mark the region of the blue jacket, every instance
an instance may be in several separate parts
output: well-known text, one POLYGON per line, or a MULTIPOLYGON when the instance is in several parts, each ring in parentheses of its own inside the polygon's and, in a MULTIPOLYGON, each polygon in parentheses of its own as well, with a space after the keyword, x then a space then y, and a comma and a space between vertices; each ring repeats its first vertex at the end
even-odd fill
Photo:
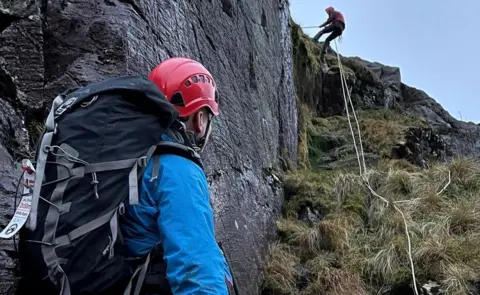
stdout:
MULTIPOLYGON (((224 257, 215 239, 213 211, 210 205, 208 185, 204 171, 196 164, 188 159, 175 155, 168 154, 160 156, 158 177, 155 181, 151 181, 153 161, 149 161, 142 178, 138 205, 127 206, 124 221, 121 226, 125 244, 133 256, 144 256, 156 243, 163 243, 164 259, 167 265, 167 276, 173 294, 194 295, 228 295, 227 284, 232 282, 231 273, 224 257)), ((163 140, 171 140, 164 136, 163 140)))

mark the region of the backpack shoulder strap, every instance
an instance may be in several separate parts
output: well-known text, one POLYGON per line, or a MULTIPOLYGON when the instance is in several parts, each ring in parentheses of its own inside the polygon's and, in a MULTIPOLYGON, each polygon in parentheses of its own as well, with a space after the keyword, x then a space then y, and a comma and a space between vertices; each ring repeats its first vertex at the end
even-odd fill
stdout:
POLYGON ((158 155, 167 154, 174 154, 188 159, 192 161, 198 165, 202 170, 204 169, 202 161, 200 156, 194 147, 194 144, 192 143, 193 139, 189 137, 186 130, 184 125, 177 119, 170 126, 164 133, 174 141, 161 141, 156 147, 154 154, 158 155))
POLYGON ((192 148, 185 145, 181 143, 166 141, 162 141, 157 145, 153 155, 172 154, 177 155, 189 159, 195 163, 203 169, 203 164, 200 155, 192 148))

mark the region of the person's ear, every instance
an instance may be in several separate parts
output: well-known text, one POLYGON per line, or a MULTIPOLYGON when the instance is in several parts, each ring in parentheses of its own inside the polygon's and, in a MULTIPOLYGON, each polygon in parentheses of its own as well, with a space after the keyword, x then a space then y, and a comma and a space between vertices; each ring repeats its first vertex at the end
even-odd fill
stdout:
POLYGON ((202 111, 198 111, 194 116, 194 127, 195 133, 200 135, 205 127, 204 124, 204 115, 202 111))

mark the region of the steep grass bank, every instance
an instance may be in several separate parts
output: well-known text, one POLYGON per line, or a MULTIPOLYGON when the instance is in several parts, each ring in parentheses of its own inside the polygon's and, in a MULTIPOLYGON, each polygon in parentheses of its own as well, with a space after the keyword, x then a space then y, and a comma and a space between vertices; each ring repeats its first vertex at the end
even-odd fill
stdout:
MULTIPOLYGON (((285 184, 287 195, 283 218, 277 222, 280 237, 278 242, 271 245, 265 276, 265 294, 378 294, 411 283, 411 275, 403 217, 396 210, 368 192, 356 174, 333 171, 312 172, 308 171, 295 171, 287 177, 285 184)), ((459 159, 449 164, 438 164, 424 171, 403 161, 382 160, 375 171, 369 174, 369 180, 376 192, 391 202, 407 200, 396 204, 405 215, 412 243, 412 254, 417 280, 421 284, 431 280, 439 283, 446 294, 467 294, 479 280, 480 260, 480 222, 478 210, 480 206, 480 169, 478 163, 465 159, 459 159), (449 182, 449 170, 451 175, 451 183, 444 189, 449 182)))

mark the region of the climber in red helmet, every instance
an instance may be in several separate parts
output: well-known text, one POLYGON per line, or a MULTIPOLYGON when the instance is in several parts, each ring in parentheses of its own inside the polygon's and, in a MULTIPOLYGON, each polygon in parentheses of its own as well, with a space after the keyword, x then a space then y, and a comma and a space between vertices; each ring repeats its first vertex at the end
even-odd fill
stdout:
MULTIPOLYGON (((141 183, 139 205, 127 205, 122 231, 126 248, 133 257, 142 257, 155 248, 156 258, 151 261, 151 277, 145 280, 144 288, 151 291, 144 294, 190 295, 197 294, 211 295, 215 294, 226 295, 234 290, 231 272, 221 249, 215 238, 213 215, 206 176, 202 168, 189 159, 173 154, 163 154, 147 164, 141 183)), ((192 144, 200 150, 205 147, 212 127, 212 118, 219 114, 217 86, 211 73, 200 63, 190 58, 168 58, 154 68, 148 77, 160 90, 179 112, 180 119, 192 144)), ((177 141, 179 137, 168 133, 161 138, 166 141, 177 141)))
POLYGON ((209 71, 203 65, 196 61, 190 59, 177 57, 168 59, 153 69, 148 78, 157 85, 167 98, 176 108, 179 112, 180 119, 186 124, 186 128, 188 133, 193 136, 194 143, 198 146, 199 149, 203 149, 208 139, 211 129, 211 122, 214 116, 219 115, 218 98, 215 81, 209 71), (204 132, 200 132, 201 126, 196 126, 205 120, 206 124, 204 132), (201 138, 196 138, 200 135, 201 138))
POLYGON ((331 6, 325 9, 325 10, 329 17, 323 24, 319 26, 321 28, 326 27, 317 33, 313 38, 316 43, 322 35, 326 33, 331 33, 326 39, 323 46, 321 54, 322 57, 324 55, 331 41, 340 36, 341 36, 345 28, 345 22, 343 14, 341 12, 337 11, 331 6))

